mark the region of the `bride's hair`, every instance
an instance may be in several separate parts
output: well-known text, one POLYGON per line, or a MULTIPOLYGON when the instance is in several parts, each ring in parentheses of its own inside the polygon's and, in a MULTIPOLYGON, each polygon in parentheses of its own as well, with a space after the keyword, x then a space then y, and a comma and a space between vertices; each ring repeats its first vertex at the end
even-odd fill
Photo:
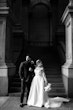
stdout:
POLYGON ((42 62, 39 58, 37 61, 36 59, 36 66, 43 66, 42 62))

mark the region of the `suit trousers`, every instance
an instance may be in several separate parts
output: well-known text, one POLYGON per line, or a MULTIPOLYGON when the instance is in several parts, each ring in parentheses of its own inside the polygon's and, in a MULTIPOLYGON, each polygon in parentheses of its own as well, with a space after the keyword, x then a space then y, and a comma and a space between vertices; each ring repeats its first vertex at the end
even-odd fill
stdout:
POLYGON ((23 79, 21 79, 21 93, 20 102, 23 103, 25 92, 28 92, 26 94, 26 104, 28 99, 30 89, 31 83, 31 81, 25 82, 25 80, 23 79), (28 91, 26 91, 26 90, 27 90, 28 91))

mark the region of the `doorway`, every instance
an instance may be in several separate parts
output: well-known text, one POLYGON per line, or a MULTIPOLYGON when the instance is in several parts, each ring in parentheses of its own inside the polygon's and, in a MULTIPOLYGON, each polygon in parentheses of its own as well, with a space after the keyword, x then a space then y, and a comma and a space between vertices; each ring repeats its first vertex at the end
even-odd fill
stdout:
POLYGON ((43 4, 44 3, 38 3, 40 4, 36 4, 36 5, 32 7, 31 12, 29 18, 29 40, 30 44, 42 46, 48 46, 50 42, 50 21, 49 10, 48 6, 43 4))

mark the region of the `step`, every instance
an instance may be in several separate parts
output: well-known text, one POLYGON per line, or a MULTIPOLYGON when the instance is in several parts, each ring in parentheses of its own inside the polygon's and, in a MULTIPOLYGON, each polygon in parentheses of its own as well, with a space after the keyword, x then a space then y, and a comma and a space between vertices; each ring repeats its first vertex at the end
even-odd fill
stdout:
MULTIPOLYGON (((59 83, 63 82, 61 78, 50 78, 48 75, 47 79, 49 83, 54 83, 52 82, 56 83, 57 81, 57 83, 61 82, 59 83)), ((12 83, 15 82, 13 83, 17 82, 17 83, 22 81, 18 78, 14 78, 12 82, 12 83)))
POLYGON ((65 89, 63 88, 59 88, 61 87, 57 88, 58 87, 55 88, 51 87, 53 88, 48 92, 50 93, 54 93, 52 92, 57 93, 64 93, 65 91, 65 89))
POLYGON ((9 93, 9 97, 10 96, 20 97, 21 96, 21 92, 15 92, 13 93, 9 93))
MULTIPOLYGON (((66 94, 64 90, 65 89, 52 89, 52 90, 48 92, 48 96, 50 97, 51 95, 51 97, 56 96, 66 96, 66 94)), ((12 95, 13 96, 20 96, 21 92, 21 88, 15 88, 14 90, 14 87, 12 92, 12 89, 10 94, 9 92, 10 96, 12 95)), ((25 93, 26 95, 26 92, 25 93)))
POLYGON ((52 80, 61 80, 62 82, 62 78, 60 77, 54 76, 56 77, 47 75, 46 74, 46 78, 52 80))
POLYGON ((16 77, 14 77, 12 82, 21 82, 21 79, 16 77))
MULTIPOLYGON (((46 72, 46 77, 55 78, 62 78, 62 75, 58 74, 53 74, 49 73, 51 74, 47 73, 46 72)), ((21 78, 17 75, 15 76, 13 77, 19 79, 21 78)))
POLYGON ((12 82, 11 85, 11 87, 20 87, 21 86, 21 82, 12 82))
POLYGON ((58 75, 59 74, 60 76, 61 72, 58 70, 54 71, 56 70, 45 70, 45 74, 50 74, 54 75, 52 74, 58 75))
POLYGON ((61 78, 62 80, 62 75, 61 74, 57 74, 51 73, 53 74, 49 73, 44 74, 47 76, 45 77, 50 77, 57 78, 61 78))
POLYGON ((11 87, 9 91, 9 93, 21 92, 19 91, 21 91, 21 87, 11 87))
MULTIPOLYGON (((63 83, 57 83, 59 82, 55 83, 50 83, 52 84, 51 87, 54 88, 64 88, 64 87, 63 83)), ((11 87, 17 87, 15 88, 20 87, 21 87, 21 82, 13 82, 11 85, 11 87)))
POLYGON ((61 73, 60 69, 56 69, 52 68, 54 69, 50 68, 45 69, 46 72, 57 72, 61 73))
POLYGON ((60 83, 51 83, 51 86, 54 87, 64 87, 64 84, 59 82, 60 83))
MULTIPOLYGON (((53 94, 49 93, 48 92, 48 96, 51 97, 57 97, 58 96, 62 97, 66 97, 68 96, 64 93, 51 93, 53 94)), ((15 92, 13 93, 9 93, 9 97, 10 96, 20 97, 21 96, 21 92, 15 92)), ((26 92, 24 96, 25 98, 26 96, 26 92)))
MULTIPOLYGON (((56 93, 61 92, 65 92, 64 86, 61 84, 62 85, 58 84, 55 84, 57 85, 52 84, 51 89, 52 87, 51 92, 58 92, 56 93)), ((21 90, 21 86, 11 86, 10 91, 12 92, 16 91, 20 91, 21 90)))
POLYGON ((61 97, 67 97, 66 93, 48 93, 48 96, 51 97, 58 97, 56 96, 61 97))
MULTIPOLYGON (((56 71, 54 70, 45 70, 45 74, 47 75, 56 75, 61 76, 61 72, 57 70, 56 71), (54 73, 55 74, 53 74, 53 73, 54 73)), ((19 77, 20 78, 19 74, 17 74, 13 77, 19 77)))
MULTIPOLYGON (((66 97, 66 93, 64 91, 60 92, 52 91, 50 92, 48 92, 48 96, 51 97, 61 96, 66 97)), ((9 92, 9 96, 20 96, 21 94, 21 90, 17 91, 14 91, 10 93, 9 92)), ((26 97, 26 93, 25 91, 25 95, 26 97)))
POLYGON ((57 79, 53 78, 49 78, 46 80, 50 83, 61 83, 62 81, 62 79, 57 79))

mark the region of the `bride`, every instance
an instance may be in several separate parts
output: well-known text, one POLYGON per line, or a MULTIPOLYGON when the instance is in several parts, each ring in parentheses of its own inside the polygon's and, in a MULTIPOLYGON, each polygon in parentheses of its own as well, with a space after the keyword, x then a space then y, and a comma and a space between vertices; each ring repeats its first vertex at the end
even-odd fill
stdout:
POLYGON ((51 84, 47 82, 46 76, 44 70, 43 66, 42 61, 38 59, 36 62, 36 66, 34 71, 35 73, 35 75, 32 81, 30 90, 28 99, 27 102, 28 107, 29 106, 42 107, 43 106, 47 108, 51 107, 52 108, 56 107, 60 107, 62 103, 63 102, 67 102, 70 100, 68 99, 59 97, 51 98, 48 97, 47 91, 51 90, 51 84))

